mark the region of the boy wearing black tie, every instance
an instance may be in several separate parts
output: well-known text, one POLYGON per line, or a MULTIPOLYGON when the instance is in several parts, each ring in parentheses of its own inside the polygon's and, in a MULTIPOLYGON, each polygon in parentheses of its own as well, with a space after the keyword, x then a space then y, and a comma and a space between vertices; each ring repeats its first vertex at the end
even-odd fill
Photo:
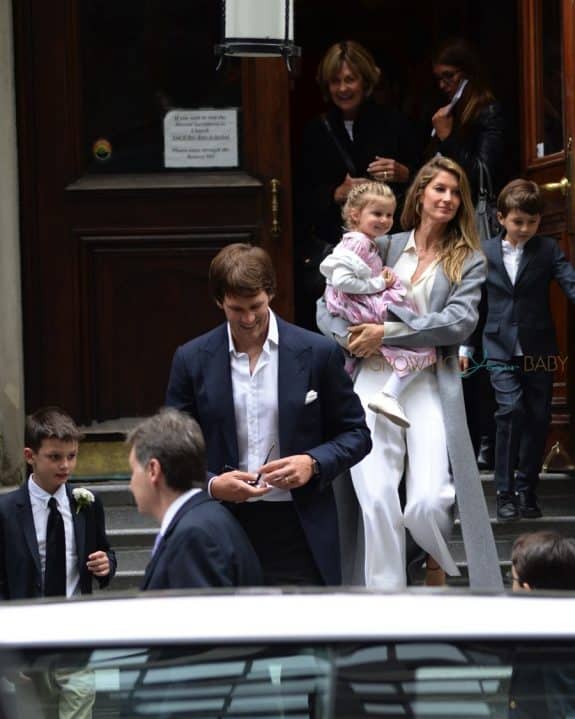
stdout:
POLYGON ((93 578, 104 588, 116 571, 116 559, 106 536, 103 506, 97 496, 82 488, 70 489, 68 482, 76 466, 80 433, 71 417, 57 407, 46 407, 28 416, 26 421, 24 457, 33 471, 27 481, 18 489, 0 497, 0 599, 21 599, 48 596, 70 597, 74 594, 91 594, 93 578))

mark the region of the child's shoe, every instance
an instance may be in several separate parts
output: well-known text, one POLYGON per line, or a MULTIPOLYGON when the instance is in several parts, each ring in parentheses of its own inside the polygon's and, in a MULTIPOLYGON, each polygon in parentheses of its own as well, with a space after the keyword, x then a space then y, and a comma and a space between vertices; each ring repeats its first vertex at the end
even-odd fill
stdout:
POLYGON ((372 399, 368 404, 368 408, 374 412, 385 416, 394 423, 404 428, 410 427, 410 423, 403 410, 399 402, 392 396, 380 390, 372 399))
POLYGON ((534 492, 527 490, 521 490, 517 492, 518 506, 519 513, 522 518, 529 518, 529 519, 542 517, 542 512, 538 504, 536 496, 534 492))

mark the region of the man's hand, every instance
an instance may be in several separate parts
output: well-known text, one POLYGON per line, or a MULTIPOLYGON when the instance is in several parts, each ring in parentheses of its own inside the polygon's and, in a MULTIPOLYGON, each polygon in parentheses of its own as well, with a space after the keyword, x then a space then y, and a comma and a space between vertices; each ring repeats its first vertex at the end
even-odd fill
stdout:
POLYGON ((468 371, 470 362, 469 357, 465 356, 459 356, 459 365, 460 371, 463 375, 464 374, 468 371))
POLYGON ((348 345, 348 349, 351 354, 357 357, 367 357, 379 354, 381 344, 384 334, 384 324, 373 324, 365 323, 349 327, 349 332, 351 336, 348 345))
POLYGON ((110 575, 110 564, 108 555, 102 551, 98 551, 88 555, 87 567, 90 573, 98 577, 104 577, 110 575))
POLYGON ((283 490, 292 490, 304 485, 310 480, 313 475, 313 460, 311 456, 307 454, 300 454, 286 457, 272 461, 262 466, 259 470, 265 477, 265 481, 267 484, 283 490))
POLYGON ((212 497, 218 500, 236 503, 243 502, 251 498, 263 496, 271 490, 264 482, 259 487, 248 483, 256 481, 256 475, 238 470, 231 470, 215 477, 210 482, 210 493, 212 497))

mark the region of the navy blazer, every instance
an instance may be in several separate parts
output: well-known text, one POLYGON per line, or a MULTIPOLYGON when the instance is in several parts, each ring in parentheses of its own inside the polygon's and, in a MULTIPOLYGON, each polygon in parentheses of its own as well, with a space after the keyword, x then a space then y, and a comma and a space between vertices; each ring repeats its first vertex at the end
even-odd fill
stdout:
MULTIPOLYGON (((0 599, 20 599, 41 597, 43 590, 41 563, 27 481, 16 490, 0 496, 0 599)), ((88 570, 86 564, 89 555, 97 550, 107 552, 110 562, 110 574, 105 577, 96 577, 101 587, 106 586, 115 573, 117 562, 106 535, 104 513, 100 499, 96 495, 94 502, 76 512, 76 504, 70 486, 66 485, 73 521, 80 581, 80 590, 82 594, 92 594, 92 582, 93 576, 88 570)))
POLYGON ((488 262, 485 288, 487 300, 487 312, 483 335, 483 351, 486 358, 496 360, 509 360, 513 357, 515 345, 518 339, 524 356, 532 356, 535 360, 557 354, 558 351, 549 295, 551 280, 557 281, 570 301, 575 303, 575 269, 568 261, 554 238, 535 235, 525 245, 517 273, 515 284, 511 283, 503 262, 502 245, 503 233, 484 242, 482 247, 488 262))
MULTIPOLYGON (((292 492, 294 503, 313 556, 327 585, 341 584, 337 514, 331 482, 337 476, 361 460, 371 449, 371 441, 362 406, 344 369, 344 360, 342 350, 331 340, 288 323, 278 317, 279 343, 278 384, 280 457, 308 453, 318 460, 321 470, 320 475, 292 492), (306 395, 311 389, 317 393, 317 400, 305 404, 306 395)), ((187 412, 198 421, 205 435, 208 458, 208 470, 219 475, 226 464, 237 468, 239 461, 228 341, 227 322, 212 330, 178 348, 174 357, 166 397, 166 404, 187 412)))
POLYGON ((143 590, 178 588, 192 588, 258 586, 263 585, 263 575, 259 560, 244 530, 230 512, 218 502, 210 498, 204 490, 193 496, 180 508, 171 522, 147 568, 142 586, 143 590))

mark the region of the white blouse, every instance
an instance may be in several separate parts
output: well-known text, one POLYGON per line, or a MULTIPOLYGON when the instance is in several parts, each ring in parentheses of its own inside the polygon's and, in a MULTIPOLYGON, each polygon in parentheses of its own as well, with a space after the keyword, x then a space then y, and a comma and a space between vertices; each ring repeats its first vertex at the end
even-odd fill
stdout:
MULTIPOLYGON (((397 275, 407 291, 407 296, 415 305, 420 315, 426 314, 429 310, 429 301, 435 278, 438 265, 437 259, 431 263, 413 284, 411 280, 416 271, 418 263, 415 241, 415 230, 413 230, 398 261, 392 269, 397 275)), ((385 321, 384 326, 384 337, 388 338, 405 334, 410 330, 401 322, 385 321)))

